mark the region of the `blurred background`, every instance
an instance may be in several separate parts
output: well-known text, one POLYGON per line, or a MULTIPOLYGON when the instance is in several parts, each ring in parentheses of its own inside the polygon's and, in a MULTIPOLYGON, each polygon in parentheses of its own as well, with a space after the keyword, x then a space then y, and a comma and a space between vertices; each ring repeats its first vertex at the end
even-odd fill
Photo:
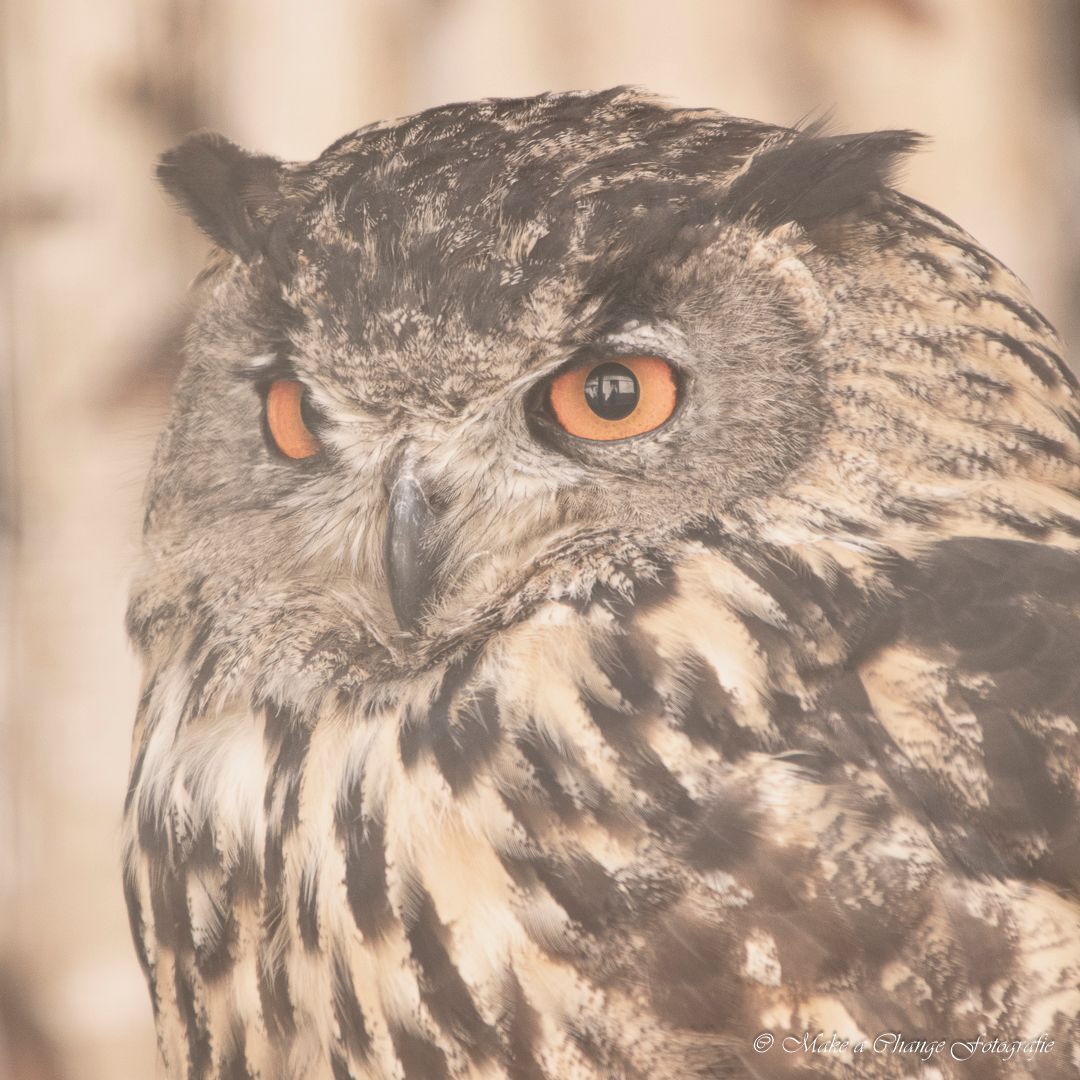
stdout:
POLYGON ((0 898, 0 1078, 87 1080, 151 1077, 155 1071, 149 1000, 131 949, 119 883, 118 833, 138 672, 122 630, 126 586, 137 547, 141 484, 177 366, 187 289, 208 248, 193 226, 173 213, 151 179, 155 157, 191 130, 209 126, 252 148, 293 159, 311 158, 338 136, 363 124, 452 100, 637 83, 687 105, 707 105, 782 124, 831 109, 837 131, 908 126, 932 135, 933 145, 906 168, 905 189, 957 219, 1028 282, 1039 304, 1076 348, 1080 325, 1080 0, 306 0, 5 0, 0 8, 0 898))

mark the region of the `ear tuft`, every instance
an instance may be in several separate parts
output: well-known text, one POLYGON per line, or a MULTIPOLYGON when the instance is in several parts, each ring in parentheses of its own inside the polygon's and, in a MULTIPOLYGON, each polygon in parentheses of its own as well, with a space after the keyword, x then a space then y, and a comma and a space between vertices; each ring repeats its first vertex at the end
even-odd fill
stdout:
POLYGON ((883 131, 852 135, 820 136, 811 129, 758 152, 732 183, 725 205, 733 217, 750 219, 766 230, 794 221, 810 231, 841 216, 865 210, 873 199, 889 184, 899 158, 919 148, 925 138, 912 131, 883 131))
POLYGON ((190 137, 160 157, 156 173, 158 180, 179 205, 215 243, 247 260, 263 249, 270 226, 284 201, 281 190, 284 166, 275 158, 249 153, 217 133, 202 133, 190 137))

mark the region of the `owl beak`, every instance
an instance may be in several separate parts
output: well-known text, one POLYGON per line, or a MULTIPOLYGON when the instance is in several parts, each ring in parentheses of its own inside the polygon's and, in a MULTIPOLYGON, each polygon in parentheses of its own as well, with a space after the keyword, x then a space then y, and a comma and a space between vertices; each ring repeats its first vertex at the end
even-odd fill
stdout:
POLYGON ((411 462, 407 457, 399 467, 390 492, 384 547, 384 553, 391 603, 401 630, 414 633, 423 614, 434 583, 436 563, 430 544, 430 531, 436 515, 414 474, 411 462))

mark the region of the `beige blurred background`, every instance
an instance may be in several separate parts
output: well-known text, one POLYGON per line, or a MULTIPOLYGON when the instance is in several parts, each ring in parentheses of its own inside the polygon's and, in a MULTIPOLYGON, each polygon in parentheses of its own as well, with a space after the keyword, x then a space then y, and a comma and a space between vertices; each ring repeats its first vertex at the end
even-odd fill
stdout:
POLYGON ((908 167, 905 188, 956 218, 1028 281, 1040 305, 1073 343, 1080 341, 1080 0, 307 0, 5 0, 0 12, 0 765, 0 1077, 100 1080, 154 1075, 149 1002, 130 945, 119 885, 118 827, 138 673, 122 631, 126 585, 136 548, 141 483, 175 370, 187 288, 207 249, 193 227, 173 214, 151 179, 154 157, 193 128, 212 127, 249 146, 287 158, 311 158, 338 135, 370 121, 464 98, 638 82, 679 101, 785 123, 832 109, 836 128, 912 127, 932 135, 934 144, 908 167))

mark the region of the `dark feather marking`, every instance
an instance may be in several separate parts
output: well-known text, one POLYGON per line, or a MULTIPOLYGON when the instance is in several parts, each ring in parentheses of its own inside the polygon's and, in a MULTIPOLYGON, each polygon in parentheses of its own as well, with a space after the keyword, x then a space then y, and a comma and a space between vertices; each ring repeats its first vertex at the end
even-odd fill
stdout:
POLYGON ((647 743, 641 725, 663 714, 663 703, 653 684, 658 662, 650 645, 642 634, 620 634, 606 639, 593 653, 594 663, 623 701, 628 713, 613 709, 598 700, 588 688, 581 688, 582 702, 605 739, 613 748, 630 771, 636 786, 648 794, 653 804, 646 816, 671 813, 682 819, 693 817, 697 809, 684 787, 647 743))
POLYGON ((228 886, 232 903, 253 903, 258 900, 262 887, 262 872, 255 850, 246 842, 241 845, 229 870, 228 886))
MULTIPOLYGON (((1080 438, 1080 412, 1070 409, 1056 410, 1056 414, 1069 428, 1072 433, 1078 438, 1080 438)), ((1080 495, 1080 492, 1073 492, 1073 494, 1080 495)))
POLYGON ((923 266, 928 269, 945 282, 951 280, 954 274, 953 267, 945 260, 928 251, 918 249, 918 251, 906 253, 906 258, 923 266))
MULTIPOLYGON (((291 1038, 296 1029, 294 1009, 290 994, 288 973, 284 965, 261 952, 257 960, 259 994, 264 1021, 271 1038, 291 1038)), ((284 887, 284 857, 280 835, 268 827, 264 844, 263 875, 265 886, 262 917, 262 934, 264 942, 274 942, 287 920, 287 900, 284 887)))
POLYGON ((630 1063, 608 1033, 594 1030, 580 1016, 569 1016, 564 1021, 566 1032, 587 1058, 604 1070, 605 1077, 614 1080, 647 1080, 646 1076, 630 1063))
POLYGON ((655 676, 656 662, 655 654, 641 634, 632 633, 614 635, 607 639, 602 647, 593 653, 598 667, 610 684, 619 694, 629 710, 639 713, 656 708, 659 698, 651 680, 655 676))
POLYGON ((203 654, 214 633, 215 625, 212 619, 205 612, 201 611, 192 613, 195 629, 185 654, 185 660, 190 664, 194 664, 203 654))
POLYGON ((277 750, 266 791, 265 808, 269 810, 277 793, 282 791, 281 832, 285 836, 299 825, 299 800, 307 754, 310 746, 311 728, 298 714, 286 709, 267 706, 266 736, 277 742, 277 750))
POLYGON ((391 1039, 403 1071, 405 1080, 453 1080, 444 1053, 440 1048, 421 1036, 396 1025, 391 1025, 390 1030, 391 1039))
POLYGON ((1052 520, 1052 524, 1068 534, 1075 537, 1080 537, 1080 519, 1064 515, 1057 515, 1052 520))
POLYGON ((125 816, 129 811, 140 781, 147 747, 149 740, 144 738, 141 742, 134 760, 124 803, 124 810, 125 816))
POLYGON ((151 972, 151 963, 147 952, 145 936, 146 928, 138 891, 129 873, 124 873, 123 889, 128 915, 130 930, 139 964, 150 985, 152 996, 156 997, 153 980, 149 979, 151 972))
POLYGON ((257 974, 258 988, 263 1019, 271 1039, 289 1039, 296 1033, 295 1015, 291 997, 287 970, 283 964, 275 963, 268 967, 268 957, 261 952, 257 959, 257 974))
POLYGON ((185 1080, 201 1080, 210 1076, 212 1065, 212 1057, 209 1031, 198 1015, 193 987, 178 959, 175 968, 175 976, 174 980, 177 1006, 184 1025, 188 1047, 188 1068, 185 1080))
POLYGON ((668 830, 676 826, 676 819, 692 819, 697 811, 696 805, 683 785, 669 770, 653 749, 647 744, 635 717, 616 710, 596 700, 586 689, 581 698, 583 706, 608 744, 613 748, 628 771, 635 787, 648 797, 649 805, 642 810, 646 820, 655 821, 668 830))
POLYGON ((218 1075, 221 1080, 253 1080, 243 1049, 225 1058, 220 1065, 218 1075))
POLYGON ((498 855, 503 867, 520 892, 526 895, 533 894, 542 887, 533 862, 540 857, 539 847, 534 844, 529 844, 524 854, 518 846, 512 851, 499 850, 498 855))
POLYGON ((419 713, 411 706, 407 706, 401 720, 399 730, 399 752, 403 766, 407 769, 413 768, 418 760, 421 753, 428 744, 430 733, 426 715, 419 713))
POLYGON ((1006 308, 1031 330, 1053 332, 1053 327, 1037 310, 1013 297, 1002 293, 992 292, 983 294, 983 298, 1006 308))
POLYGON ((1025 343, 1011 335, 1001 332, 984 329, 980 331, 986 339, 999 344, 1018 359, 1047 387, 1054 387, 1067 370, 1062 360, 1054 354, 1036 348, 1033 344, 1025 343))
POLYGON ((298 918, 301 939, 305 948, 310 951, 317 951, 320 946, 320 940, 318 910, 319 880, 317 876, 311 876, 306 868, 301 875, 297 894, 298 918))
POLYGON ((221 853, 217 847, 212 824, 208 819, 194 835, 187 838, 184 843, 178 844, 175 856, 175 866, 191 871, 204 873, 223 870, 223 863, 221 853))
POLYGON ((183 711, 184 719, 191 719, 199 715, 205 706, 204 693, 217 671, 219 665, 225 654, 225 650, 220 648, 211 648, 205 655, 200 663, 197 671, 192 680, 186 699, 183 711))
POLYGON ((840 721, 847 721, 854 717, 872 717, 873 710, 863 683, 856 671, 851 669, 856 666, 849 662, 843 671, 831 682, 819 701, 819 709, 822 714, 840 721))
MULTIPOLYGON (((144 734, 133 762, 124 803, 125 816, 129 810, 140 781, 148 742, 144 734)), ((149 679, 140 697, 136 713, 135 724, 136 730, 146 717, 146 713, 153 695, 157 680, 156 671, 149 679)))
POLYGON ((531 768, 534 779, 544 793, 546 808, 552 811, 565 821, 574 821, 579 815, 580 811, 571 797, 558 782, 552 763, 556 751, 534 732, 527 731, 520 734, 515 740, 515 745, 531 768))
MULTIPOLYGON (((268 829, 264 846, 263 873, 266 894, 265 899, 268 911, 277 910, 283 915, 284 903, 284 856, 280 836, 268 829)), ((272 921, 269 915, 264 921, 268 922, 272 921)))
POLYGON ((468 682, 474 673, 479 654, 475 650, 449 664, 434 698, 425 715, 410 708, 402 720, 399 732, 399 751, 403 765, 408 769, 413 767, 422 752, 431 750, 434 740, 442 734, 449 721, 451 706, 455 696, 468 682))
POLYGON ((297 721, 294 710, 285 705, 252 697, 251 702, 251 710, 256 716, 261 711, 264 718, 264 747, 268 756, 277 754, 288 729, 297 721))
POLYGON ((384 827, 382 821, 363 813, 363 776, 359 773, 345 791, 337 808, 335 818, 336 835, 345 852, 347 899, 356 925, 366 939, 374 939, 383 934, 394 918, 388 895, 384 827))
POLYGON ((675 594, 677 583, 673 562, 655 555, 656 563, 648 574, 638 573, 634 574, 628 566, 624 571, 633 578, 633 607, 636 612, 640 613, 670 600, 675 594))
MULTIPOLYGON (((750 637, 757 645, 761 656, 774 678, 775 683, 777 674, 782 668, 785 662, 794 662, 793 638, 789 631, 776 627, 754 614, 742 611, 733 612, 750 637)), ((775 705, 770 710, 775 722, 777 709, 775 705)))
POLYGON ((207 826, 200 833, 187 861, 186 867, 203 878, 204 887, 209 888, 217 873, 224 874, 224 884, 210 895, 218 921, 216 928, 197 943, 194 960, 200 975, 207 983, 220 979, 231 970, 236 960, 239 937, 238 908, 244 904, 254 904, 258 899, 262 882, 262 875, 254 852, 246 845, 242 846, 230 867, 225 867, 220 852, 214 844, 212 830, 207 826))
MULTIPOLYGON (((333 958, 333 996, 335 1016, 342 1041, 352 1061, 358 1063, 365 1061, 370 1053, 372 1042, 360 1004, 355 994, 349 969, 343 957, 335 951, 333 958)), ((344 1075, 349 1076, 347 1066, 344 1075)))
POLYGON ((994 425, 995 428, 1002 427, 1017 438, 1025 443, 1033 450, 1059 460, 1070 462, 1076 457, 1075 452, 1060 441, 1049 437, 1037 431, 1018 425, 994 425))
POLYGON ((741 572, 761 586, 796 623, 820 611, 832 628, 844 635, 865 616, 868 606, 867 596, 848 573, 837 567, 836 573, 828 578, 821 576, 802 563, 793 561, 790 553, 768 546, 748 551, 733 547, 725 551, 741 572))
POLYGON ((543 886, 558 905, 588 933, 609 932, 632 911, 628 899, 616 880, 600 863, 583 851, 575 851, 559 854, 537 851, 528 853, 499 853, 504 866, 518 884, 528 888, 534 881, 543 886))
POLYGON ((137 833, 139 846, 153 864, 159 864, 168 860, 171 849, 170 831, 167 823, 156 810, 150 800, 142 799, 137 810, 137 833))
MULTIPOLYGON (((1067 833, 1076 821, 1077 808, 1074 790, 1054 780, 1047 755, 1050 746, 1021 727, 1005 711, 993 710, 982 718, 983 747, 986 766, 992 781, 991 810, 986 817, 998 837, 1007 842, 998 845, 1008 850, 1023 852, 1031 831, 1045 830, 1053 837, 1067 833)), ((1057 877, 1045 863, 1040 868, 1040 876, 1052 880, 1057 877)), ((1062 881, 1056 883, 1068 885, 1080 882, 1079 876, 1076 882, 1062 881)))
POLYGON ((415 900, 416 908, 414 917, 406 927, 406 935, 420 972, 420 994, 434 1021, 454 1040, 461 1044, 473 1060, 479 1062, 497 1055, 499 1042, 496 1032, 479 1014, 469 989, 450 957, 447 946, 449 932, 439 919, 429 893, 418 888, 415 900))
POLYGON ((761 816, 756 807, 756 794, 748 784, 733 781, 721 792, 713 796, 703 808, 701 815, 685 842, 684 848, 686 861, 696 869, 703 871, 732 868, 753 855, 761 839, 761 816))
POLYGON ((499 792, 502 802, 523 832, 533 842, 540 840, 547 831, 555 827, 556 820, 552 814, 548 800, 535 790, 530 789, 523 785, 516 784, 512 786, 507 785, 499 792))
MULTIPOLYGON (((941 504, 931 499, 910 495, 901 496, 895 495, 882 506, 882 513, 886 518, 920 526, 932 526, 942 517, 943 511, 941 504)), ((957 452, 950 464, 950 471, 956 471, 956 464, 960 459, 973 460, 972 456, 957 452)), ((989 460, 984 457, 980 460, 985 464, 989 464, 989 460)))
POLYGON ((734 760, 752 750, 760 748, 760 740, 751 730, 736 723, 733 716, 734 701, 730 693, 721 686, 712 665, 699 656, 692 654, 681 660, 680 668, 682 679, 686 685, 685 700, 672 714, 675 726, 692 740, 720 749, 727 760, 734 760))
POLYGON ((201 978, 208 984, 219 980, 231 971, 236 961, 236 948, 239 938, 239 929, 234 908, 226 895, 213 898, 217 925, 213 930, 203 935, 196 944, 194 957, 196 968, 201 978))
POLYGON ((955 376, 968 384, 997 393, 1004 397, 1010 397, 1014 392, 1014 387, 1010 384, 998 380, 979 372, 965 369, 955 371, 955 376))
POLYGON ((909 212, 913 209, 917 211, 916 215, 901 218, 897 225, 906 232, 916 236, 922 235, 934 237, 961 252, 970 259, 980 280, 988 282, 1000 263, 969 239, 957 223, 936 209, 908 195, 896 195, 897 205, 909 212))
POLYGON ((1025 538, 1035 540, 1045 538, 1050 530, 1050 526, 1047 522, 1038 521, 1004 510, 999 509, 988 513, 990 519, 1018 532, 1025 538))
MULTIPOLYGON (((638 825, 634 808, 617 802, 580 760, 572 748, 558 749, 535 731, 518 734, 515 744, 529 773, 529 782, 500 786, 500 798, 523 832, 538 847, 545 845, 549 834, 558 833, 561 825, 578 824, 587 813, 610 835, 628 839, 638 825)), ((526 876, 527 881, 514 877, 524 889, 536 888, 535 875, 526 876)), ((517 870, 507 867, 513 877, 517 870)))
MULTIPOLYGON (((1058 663, 1079 646, 1075 612, 1060 607, 1067 601, 1080 601, 1080 555, 1024 541, 965 538, 941 542, 923 566, 915 569, 910 598, 905 605, 904 629, 913 640, 962 650, 961 661, 967 669, 995 672, 1018 667, 1017 661, 1039 659, 1044 636, 1058 623, 1064 635, 1058 643, 1065 652, 1053 658, 1058 663)), ((1045 677, 1054 675, 1052 664, 1023 688, 1045 702, 1045 677)))
POLYGON ((527 1000, 520 983, 513 971, 508 971, 505 1003, 500 1025, 504 1035, 504 1049, 503 1061, 511 1080, 551 1080, 536 1059, 536 1049, 542 1033, 540 1016, 527 1000))
POLYGON ((223 1052, 215 1076, 217 1080, 253 1080, 253 1076, 246 1057, 245 1035, 243 1026, 237 1022, 231 1035, 232 1045, 223 1052))
POLYGON ((676 1027, 693 1031, 731 1030, 741 1024, 745 1007, 742 988, 746 985, 737 967, 742 945, 730 928, 718 922, 709 922, 682 912, 672 912, 662 918, 656 930, 650 935, 647 956, 648 985, 652 1005, 659 1020, 676 1027))
POLYGON ((844 894, 842 888, 838 897, 833 895, 809 901, 800 909, 792 907, 763 914, 759 923, 773 938, 781 970, 789 974, 791 981, 808 988, 848 977, 850 972, 883 966, 893 957, 898 946, 917 929, 910 919, 902 922, 894 916, 893 908, 900 900, 893 898, 888 919, 883 919, 881 909, 875 905, 866 906, 862 895, 844 894))
MULTIPOLYGON (((284 885, 284 854, 280 830, 273 826, 271 818, 266 829, 263 850, 263 868, 262 873, 264 885, 262 920, 264 939, 272 940, 287 918, 287 901, 284 885)), ((268 785, 265 797, 268 811, 272 802, 272 778, 268 785)))
MULTIPOLYGON (((126 613, 125 626, 128 635, 144 655, 150 651, 159 632, 174 623, 180 614, 181 609, 178 604, 166 602, 154 605, 149 611, 139 611, 134 604, 130 605, 126 613)), ((148 530, 149 507, 144 521, 144 532, 148 530)))
POLYGON ((159 946, 180 954, 193 950, 194 946, 191 924, 188 910, 184 874, 172 872, 165 864, 155 861, 150 866, 149 889, 155 936, 159 946))
MULTIPOLYGON (((639 614, 672 598, 676 589, 676 579, 672 566, 664 564, 658 567, 648 576, 637 573, 630 566, 620 566, 616 568, 634 583, 628 595, 604 585, 595 585, 581 605, 574 604, 579 610, 586 611, 593 605, 599 605, 611 612, 620 621, 628 619, 635 613, 639 614)), ((610 290, 610 282, 605 282, 605 289, 610 290)))
POLYGON ((1002 978, 1002 973, 1013 970, 1016 963, 1016 947, 1002 927, 989 924, 973 916, 955 904, 949 904, 947 911, 956 959, 962 966, 969 981, 985 992, 1002 978))
POLYGON ((501 732, 494 688, 483 687, 444 716, 432 714, 430 721, 432 727, 431 748, 438 767, 455 795, 463 793, 474 781, 478 772, 491 758, 499 744, 501 732))

